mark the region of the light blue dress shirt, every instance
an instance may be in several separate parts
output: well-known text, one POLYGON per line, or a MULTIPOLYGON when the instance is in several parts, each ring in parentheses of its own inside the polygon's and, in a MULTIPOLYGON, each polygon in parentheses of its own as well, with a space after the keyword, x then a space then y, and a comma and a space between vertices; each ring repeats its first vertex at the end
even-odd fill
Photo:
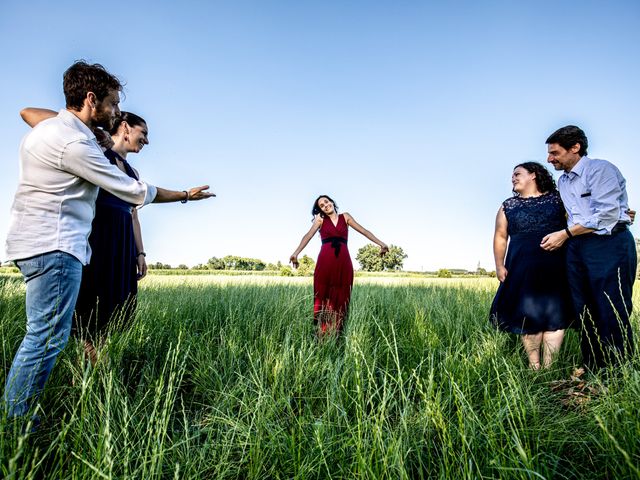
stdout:
POLYGON ((107 160, 98 144, 92 131, 74 114, 62 109, 57 116, 41 122, 26 135, 20 147, 20 173, 18 186, 12 207, 10 225, 6 243, 7 259, 18 260, 58 250, 71 254, 84 264, 88 263, 91 253, 88 240, 95 211, 95 201, 100 187, 134 205, 145 205, 155 198, 157 191, 156 187, 131 178, 107 160))
POLYGON ((566 172, 559 178, 558 187, 561 197, 568 215, 568 225, 570 226, 578 224, 594 230, 597 235, 609 235, 618 222, 630 223, 631 219, 627 213, 628 207, 628 199, 626 191, 626 181, 616 166, 605 160, 590 158, 584 155, 570 172, 566 172))

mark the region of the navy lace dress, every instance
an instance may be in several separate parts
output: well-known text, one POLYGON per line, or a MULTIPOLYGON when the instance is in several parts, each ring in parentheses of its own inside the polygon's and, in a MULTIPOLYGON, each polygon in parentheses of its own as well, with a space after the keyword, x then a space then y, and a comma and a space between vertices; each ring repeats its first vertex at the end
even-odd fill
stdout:
POLYGON ((531 334, 546 331, 554 331, 568 327, 573 316, 566 272, 565 255, 565 248, 550 252, 543 250, 540 246, 542 238, 549 233, 564 229, 566 225, 565 209, 558 192, 550 192, 537 197, 513 197, 503 201, 503 207, 508 223, 509 241, 505 264, 508 273, 506 279, 499 287, 491 307, 490 320, 501 330, 518 334, 531 334))
MULTIPOLYGON (((137 250, 135 244, 131 211, 134 206, 116 197, 105 190, 100 189, 96 201, 96 208, 89 241, 92 252, 90 262, 83 270, 81 286, 76 306, 75 334, 84 338, 92 338, 103 334, 107 326, 115 326, 124 327, 129 323, 136 308, 137 282, 137 264, 136 260, 137 250)), ((124 163, 126 174, 138 180, 136 173, 127 161, 111 150, 106 150, 105 155, 114 166, 117 159, 124 163)))

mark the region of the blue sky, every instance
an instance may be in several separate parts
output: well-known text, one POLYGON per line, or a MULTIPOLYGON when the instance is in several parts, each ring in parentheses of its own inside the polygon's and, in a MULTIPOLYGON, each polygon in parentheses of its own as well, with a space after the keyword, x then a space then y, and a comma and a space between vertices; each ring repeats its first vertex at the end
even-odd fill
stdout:
MULTIPOLYGON (((17 114, 23 106, 63 107, 62 73, 74 60, 82 58, 103 64, 127 83, 122 109, 142 115, 148 122, 151 145, 128 158, 149 183, 180 190, 208 182, 218 198, 197 204, 149 205, 140 213, 148 261, 192 265, 229 254, 286 261, 310 225, 310 207, 317 194, 325 193, 384 241, 404 247, 408 270, 493 267, 492 240, 495 212, 510 192, 511 167, 524 160, 546 161, 546 136, 565 124, 579 124, 590 138, 590 156, 612 160, 627 179, 631 205, 640 210, 640 167, 634 142, 640 132, 638 82, 640 75, 640 4, 636 1, 397 1, 393 2, 353 1, 197 1, 169 2, 131 1, 121 4, 61 0, 57 2, 4 0, 0 4, 0 44, 4 45, 0 81, 0 155, 5 165, 0 181, 0 238, 6 238, 10 207, 18 178, 18 145, 27 128, 17 114)), ((353 231, 349 246, 353 257, 366 240, 353 231)), ((316 237, 304 253, 316 256, 320 243, 316 237)))

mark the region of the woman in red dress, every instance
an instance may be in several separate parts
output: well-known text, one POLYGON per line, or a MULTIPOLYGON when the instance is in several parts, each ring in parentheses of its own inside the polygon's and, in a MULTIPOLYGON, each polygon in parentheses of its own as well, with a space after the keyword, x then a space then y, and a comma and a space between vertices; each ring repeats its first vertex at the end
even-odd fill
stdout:
POLYGON ((318 258, 314 274, 314 322, 319 328, 318 334, 321 336, 327 333, 339 333, 342 329, 349 304, 354 275, 352 261, 347 247, 348 231, 349 226, 380 246, 382 255, 389 251, 387 245, 366 229, 357 223, 349 213, 338 214, 338 206, 328 195, 320 195, 314 203, 312 213, 314 217, 312 227, 303 237, 299 245, 289 259, 296 269, 298 265, 297 257, 319 229, 322 242, 322 246, 318 258))

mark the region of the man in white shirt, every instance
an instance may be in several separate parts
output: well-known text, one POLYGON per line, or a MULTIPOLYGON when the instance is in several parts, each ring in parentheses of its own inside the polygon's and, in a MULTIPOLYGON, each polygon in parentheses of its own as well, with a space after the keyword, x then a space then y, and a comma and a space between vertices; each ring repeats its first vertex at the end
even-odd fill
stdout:
POLYGON ((109 129, 119 112, 121 82, 99 65, 78 61, 64 73, 63 87, 67 106, 56 117, 43 121, 24 137, 20 150, 20 177, 11 212, 11 219, 6 247, 8 260, 14 260, 26 281, 27 332, 15 356, 5 385, 4 400, 9 418, 24 416, 34 404, 43 388, 59 353, 66 345, 71 328, 72 318, 81 280, 82 265, 88 263, 91 253, 88 241, 99 186, 130 203, 141 206, 153 202, 169 202, 205 199, 215 195, 206 191, 208 186, 197 187, 187 191, 166 190, 129 177, 105 158, 92 130, 98 127, 109 129))

